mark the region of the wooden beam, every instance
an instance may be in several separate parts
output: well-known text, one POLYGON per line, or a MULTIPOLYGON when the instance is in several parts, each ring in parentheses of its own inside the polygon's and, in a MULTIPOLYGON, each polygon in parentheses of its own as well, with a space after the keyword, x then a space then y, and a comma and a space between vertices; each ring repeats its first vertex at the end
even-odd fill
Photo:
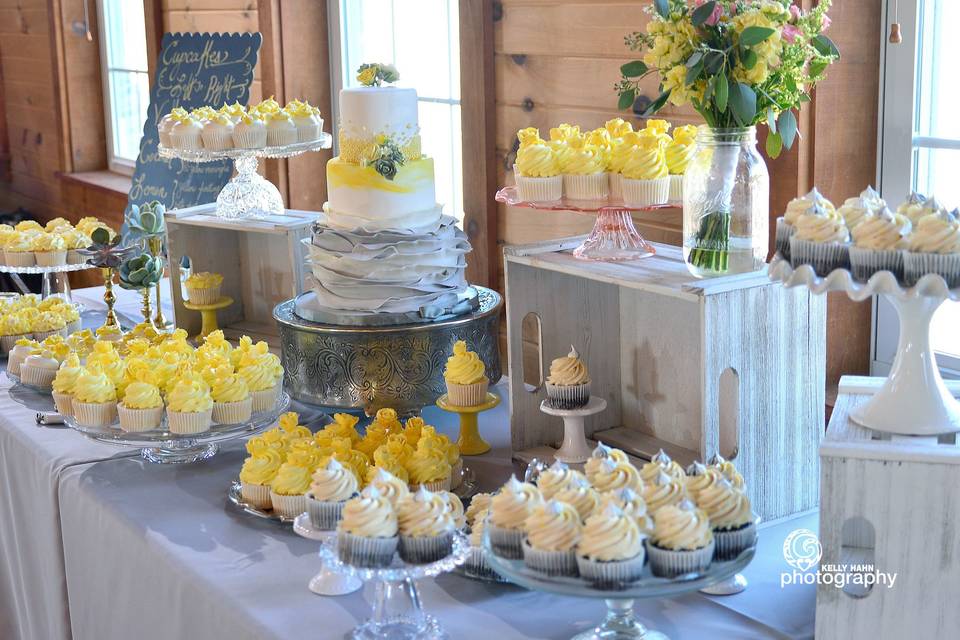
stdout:
POLYGON ((496 152, 496 92, 494 64, 494 3, 489 0, 460 0, 461 112, 462 123, 464 228, 473 246, 473 253, 468 261, 467 276, 470 282, 485 286, 496 285, 501 258, 497 241, 498 228, 497 217, 498 209, 493 197, 497 187, 496 152))
POLYGON ((163 8, 163 0, 143 0, 147 50, 148 79, 151 89, 155 79, 156 63, 159 56, 164 29, 163 8))
POLYGON ((49 54, 53 61, 52 72, 53 93, 56 98, 53 106, 56 114, 59 136, 59 158, 58 169, 68 172, 72 171, 70 129, 68 118, 69 112, 69 100, 66 88, 66 62, 64 48, 64 41, 61 0, 47 0, 50 50, 49 54))
MULTIPOLYGON (((263 37, 263 42, 260 50, 261 90, 264 97, 273 96, 281 105, 285 103, 284 73, 283 66, 283 39, 281 15, 281 0, 258 0, 257 9, 260 31, 263 37)), ((284 201, 291 208, 287 170, 287 161, 283 159, 265 160, 264 171, 265 177, 277 186, 284 201)))

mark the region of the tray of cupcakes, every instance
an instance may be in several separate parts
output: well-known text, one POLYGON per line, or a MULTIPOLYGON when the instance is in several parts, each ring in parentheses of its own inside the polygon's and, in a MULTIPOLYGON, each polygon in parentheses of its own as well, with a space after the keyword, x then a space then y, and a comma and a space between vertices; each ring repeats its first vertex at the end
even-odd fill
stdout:
POLYGON ((281 416, 278 426, 248 441, 246 447, 248 455, 235 482, 228 489, 228 500, 244 511, 255 516, 289 523, 306 511, 313 495, 328 497, 327 485, 331 471, 326 468, 334 460, 350 474, 352 481, 349 486, 360 490, 386 474, 412 491, 422 487, 449 496, 456 506, 457 520, 463 525, 463 501, 478 489, 472 470, 464 466, 456 443, 420 417, 412 417, 402 423, 394 409, 385 408, 379 410, 361 435, 357 428, 359 417, 345 413, 334 414, 332 422, 315 433, 299 423, 299 417, 294 411, 281 416))
POLYGON ((0 272, 35 273, 48 273, 70 271, 92 268, 80 252, 92 244, 91 235, 94 229, 106 228, 112 238, 116 233, 96 217, 84 217, 74 225, 62 217, 51 219, 44 227, 34 220, 25 220, 14 226, 0 224, 0 272))

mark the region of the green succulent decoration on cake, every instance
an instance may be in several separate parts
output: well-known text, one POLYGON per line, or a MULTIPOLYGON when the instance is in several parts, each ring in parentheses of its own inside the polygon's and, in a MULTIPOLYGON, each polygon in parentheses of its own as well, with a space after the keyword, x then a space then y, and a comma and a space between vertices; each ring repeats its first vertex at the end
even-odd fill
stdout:
POLYGON ((392 181, 401 167, 406 161, 405 155, 395 139, 382 134, 376 137, 374 142, 363 152, 362 157, 364 166, 369 166, 386 179, 392 181))
POLYGON ((356 78, 363 86, 381 86, 382 83, 393 83, 398 81, 400 76, 396 68, 392 64, 376 63, 364 63, 358 69, 356 78))

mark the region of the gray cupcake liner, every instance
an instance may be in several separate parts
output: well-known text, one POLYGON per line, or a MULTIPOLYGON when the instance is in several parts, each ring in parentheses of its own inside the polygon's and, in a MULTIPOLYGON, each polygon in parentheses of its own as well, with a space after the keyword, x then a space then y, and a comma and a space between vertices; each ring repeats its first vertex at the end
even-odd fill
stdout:
POLYGON ((398 545, 398 536, 387 538, 374 538, 355 535, 344 531, 338 531, 338 556, 341 561, 351 566, 365 568, 384 568, 391 564, 398 545))
POLYGON ((612 590, 622 589, 641 578, 644 566, 645 554, 643 549, 636 557, 624 560, 608 561, 595 560, 582 556, 576 556, 579 574, 599 589, 612 590))
POLYGON ((866 282, 875 273, 882 271, 891 271, 899 281, 903 282, 904 272, 904 259, 903 252, 899 250, 874 250, 851 246, 849 250, 851 268, 851 272, 856 280, 866 282))
POLYGON ((701 548, 692 550, 673 550, 661 548, 648 540, 647 549, 647 554, 650 560, 652 573, 659 577, 672 578, 691 573, 701 573, 708 568, 714 555, 715 541, 711 540, 709 544, 701 548))
POLYGON ((452 552, 453 542, 453 532, 449 531, 436 536, 418 537, 401 535, 399 545, 400 556, 406 562, 413 564, 426 564, 435 562, 447 556, 452 552))
POLYGON ((524 540, 522 546, 524 562, 527 567, 539 573, 549 576, 569 576, 574 577, 578 575, 577 561, 574 549, 563 551, 550 551, 534 549, 527 540, 524 540))
POLYGON ((715 528, 713 532, 715 543, 713 559, 717 561, 727 561, 735 559, 744 550, 756 544, 757 538, 756 525, 751 522, 738 528, 725 530, 715 528))
POLYGON ((557 385, 547 382, 545 384, 549 403, 552 407, 563 410, 569 410, 579 408, 584 406, 590 401, 590 382, 577 385, 557 385))
POLYGON ((798 240, 795 235, 790 240, 791 265, 795 268, 807 263, 812 266, 816 274, 821 277, 827 277, 834 269, 845 269, 849 267, 849 245, 845 243, 822 243, 805 240, 798 240))
POLYGON ((907 286, 913 286, 925 275, 929 273, 937 274, 944 278, 949 288, 955 288, 960 286, 960 254, 941 254, 905 252, 904 257, 904 281, 907 286))
POLYGON ((497 555, 509 559, 522 559, 523 555, 522 544, 523 538, 523 534, 522 530, 499 527, 491 522, 487 522, 486 529, 490 538, 491 546, 497 555))
POLYGON ((790 238, 793 234, 795 230, 793 226, 787 223, 783 217, 778 217, 776 221, 775 248, 777 252, 786 260, 790 260, 791 255, 790 248, 790 238))
POLYGON ((464 566, 464 570, 468 576, 489 579, 500 579, 500 576, 491 567, 487 559, 485 550, 480 547, 471 547, 469 551, 468 557, 464 566))
POLYGON ((321 501, 314 498, 310 492, 306 493, 307 509, 312 526, 317 529, 325 531, 330 531, 335 530, 342 515, 342 511, 346 501, 339 502, 321 501))

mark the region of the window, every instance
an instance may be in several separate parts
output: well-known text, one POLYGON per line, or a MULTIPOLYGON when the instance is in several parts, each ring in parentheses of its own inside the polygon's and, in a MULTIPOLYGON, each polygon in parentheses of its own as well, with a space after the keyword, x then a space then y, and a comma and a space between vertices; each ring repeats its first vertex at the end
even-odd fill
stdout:
POLYGON ((448 214, 463 220, 461 111, 460 95, 459 0, 418 0, 414 11, 411 3, 400 0, 331 0, 332 65, 342 72, 333 75, 334 110, 338 108, 337 97, 341 88, 360 85, 355 79, 357 67, 366 62, 393 63, 401 74, 399 85, 416 88, 419 98, 419 120, 423 152, 434 158, 437 198, 448 214))
MULTIPOLYGON (((892 44, 884 40, 882 59, 878 181, 882 195, 894 207, 912 190, 935 196, 948 210, 960 206, 960 182, 955 179, 960 170, 960 125, 955 106, 960 95, 960 88, 955 81, 953 65, 960 55, 960 40, 954 35, 960 26, 960 4, 954 0, 886 0, 886 34, 890 29, 890 24, 899 21, 903 39, 901 44, 892 44)), ((951 372, 960 372, 960 335, 955 328, 960 325, 960 303, 944 303, 931 323, 931 340, 941 367, 951 372)), ((876 305, 873 369, 874 374, 886 374, 896 352, 898 329, 896 314, 889 303, 881 298, 876 305)))
POLYGON ((143 2, 126 0, 99 0, 100 47, 107 140, 107 155, 110 170, 132 174, 138 154, 149 102, 149 85, 146 35, 143 2))

